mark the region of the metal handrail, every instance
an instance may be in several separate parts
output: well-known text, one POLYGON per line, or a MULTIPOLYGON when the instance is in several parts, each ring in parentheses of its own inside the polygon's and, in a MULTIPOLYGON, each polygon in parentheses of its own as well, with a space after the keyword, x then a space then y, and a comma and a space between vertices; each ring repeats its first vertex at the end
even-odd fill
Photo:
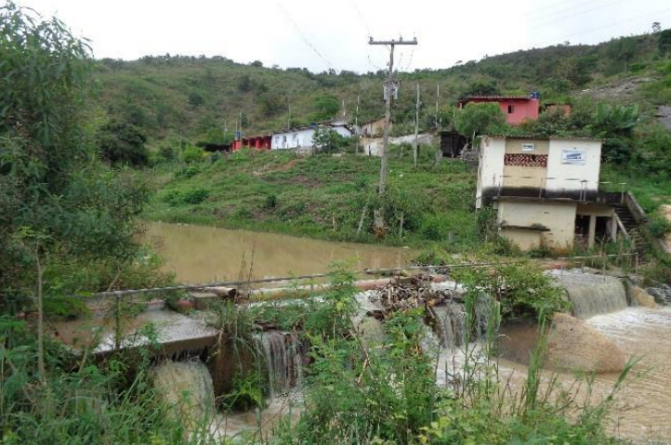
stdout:
MULTIPOLYGON (((586 202, 590 191, 589 184, 595 184, 597 193, 619 193, 620 197, 620 204, 624 204, 627 182, 598 181, 594 182, 583 179, 577 178, 544 177, 540 178, 533 176, 505 175, 498 175, 497 194, 498 198, 502 196, 502 192, 505 187, 503 183, 505 178, 530 179, 538 179, 542 182, 539 188, 538 198, 542 198, 543 190, 548 190, 547 181, 561 181, 580 182, 580 188, 578 189, 580 202, 586 202), (599 189, 601 185, 609 185, 611 184, 616 184, 620 186, 618 192, 600 192, 599 189)), ((492 180, 493 184, 496 184, 497 180, 497 175, 493 175, 492 180)), ((531 189, 536 187, 527 187, 531 189)))

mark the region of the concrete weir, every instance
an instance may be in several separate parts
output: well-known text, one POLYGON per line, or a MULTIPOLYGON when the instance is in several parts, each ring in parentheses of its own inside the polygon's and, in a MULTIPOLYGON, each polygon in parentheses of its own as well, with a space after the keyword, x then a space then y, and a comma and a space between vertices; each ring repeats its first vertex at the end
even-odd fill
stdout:
MULTIPOLYGON (((190 316, 164 309, 155 309, 142 312, 136 317, 120 319, 120 330, 123 338, 119 345, 119 349, 131 349, 146 345, 155 350, 154 343, 160 344, 160 348, 154 354, 166 357, 171 357, 190 352, 195 355, 215 346, 217 341, 218 331, 205 323, 204 317, 200 313, 190 316)), ((117 328, 114 319, 97 317, 90 319, 61 322, 53 324, 52 335, 79 352, 87 351, 103 359, 116 349, 117 328)))

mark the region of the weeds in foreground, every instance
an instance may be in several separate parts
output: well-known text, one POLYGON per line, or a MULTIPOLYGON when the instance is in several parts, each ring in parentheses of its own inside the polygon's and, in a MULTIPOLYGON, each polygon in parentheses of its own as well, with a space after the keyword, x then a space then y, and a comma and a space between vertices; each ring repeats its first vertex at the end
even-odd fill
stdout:
MULTIPOLYGON (((499 369, 496 357, 497 333, 505 305, 488 294, 504 289, 476 274, 464 283, 468 289, 466 302, 463 356, 450 373, 446 351, 435 350, 426 339, 431 337, 422 308, 397 311, 385 320, 383 340, 371 342, 354 329, 351 319, 357 308, 351 274, 341 268, 333 272, 334 284, 322 300, 291 308, 292 315, 283 322, 299 323, 311 363, 305 370, 306 381, 300 419, 293 421, 283 412, 274 426, 258 421, 258 429, 235 437, 236 443, 279 444, 317 443, 348 444, 476 444, 541 443, 602 444, 617 443, 605 434, 606 416, 613 399, 633 365, 629 365, 604 402, 596 404, 579 404, 575 396, 558 384, 557 379, 543 374, 543 345, 534 353, 526 378, 514 381, 499 369), (446 380, 436 383, 437 371, 445 367, 446 380)), ((149 354, 131 368, 120 356, 98 366, 89 363, 74 371, 56 358, 61 354, 48 350, 49 385, 41 385, 35 373, 35 343, 22 324, 4 318, 1 327, 1 360, 0 413, 3 425, 3 444, 34 443, 101 443, 204 444, 229 443, 211 431, 226 427, 226 417, 203 416, 195 425, 180 418, 151 385, 149 354)), ((260 312, 227 303, 217 311, 218 328, 249 349, 255 348, 250 337, 260 312)), ((260 382, 242 378, 228 392, 235 397, 256 394, 260 382)), ((516 287, 533 286, 544 288, 543 283, 519 278, 516 287)), ((544 305, 539 313, 544 327, 544 305)), ((281 313, 282 304, 272 307, 281 313)))

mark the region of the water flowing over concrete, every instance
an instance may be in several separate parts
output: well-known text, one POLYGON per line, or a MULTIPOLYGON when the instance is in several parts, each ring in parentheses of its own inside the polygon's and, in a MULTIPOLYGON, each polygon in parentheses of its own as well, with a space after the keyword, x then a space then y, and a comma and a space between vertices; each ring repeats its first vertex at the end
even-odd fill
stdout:
POLYGON ((569 299, 573 306, 573 313, 577 318, 586 319, 593 316, 622 310, 628 307, 626 288, 622 280, 614 277, 597 275, 575 271, 569 271, 554 275, 562 287, 566 289, 569 299))
POLYGON ((172 414, 186 426, 187 430, 193 431, 195 428, 208 426, 210 418, 215 415, 214 391, 211 376, 205 364, 200 361, 176 362, 169 361, 154 368, 152 372, 154 386, 166 404, 172 408, 172 414))
POLYGON ((464 337, 466 333, 466 316, 463 305, 454 303, 450 303, 444 306, 433 308, 440 322, 438 326, 441 344, 444 348, 451 349, 462 346, 464 342, 464 337))
POLYGON ((360 270, 367 268, 393 268, 405 266, 416 253, 410 249, 389 247, 367 244, 333 242, 269 233, 234 230, 203 226, 160 223, 147 223, 146 238, 157 250, 166 261, 165 270, 176 273, 178 281, 186 283, 202 283, 223 279, 237 279, 241 276, 246 279, 251 268, 251 278, 255 279, 326 272, 333 261, 345 261, 351 269, 360 270))
POLYGON ((300 352, 300 342, 295 334, 276 331, 267 331, 256 337, 257 346, 265 362, 267 369, 269 396, 272 399, 281 394, 286 394, 293 388, 300 387, 302 382, 302 358, 300 352))

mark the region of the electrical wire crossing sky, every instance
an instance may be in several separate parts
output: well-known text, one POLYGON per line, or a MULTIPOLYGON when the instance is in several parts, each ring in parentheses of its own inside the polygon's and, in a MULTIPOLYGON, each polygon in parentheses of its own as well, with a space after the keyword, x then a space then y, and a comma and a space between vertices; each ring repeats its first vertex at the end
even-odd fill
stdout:
POLYGON ((409 39, 417 37, 420 43, 417 47, 397 48, 398 69, 405 70, 446 68, 458 63, 514 51, 560 44, 594 44, 617 37, 651 32, 653 22, 659 22, 664 30, 671 27, 671 3, 667 0, 514 0, 506 2, 494 0, 477 0, 466 2, 440 2, 433 0, 416 0, 410 3, 393 0, 347 0, 335 3, 311 0, 247 0, 243 2, 224 2, 216 0, 193 0, 186 3, 173 0, 17 0, 18 4, 33 8, 45 17, 56 16, 66 23, 76 35, 90 39, 95 57, 131 60, 150 55, 223 56, 243 64, 259 60, 266 66, 307 68, 317 73, 326 70, 368 72, 386 68, 388 53, 383 47, 369 47, 369 36, 379 40, 403 37, 409 39))

